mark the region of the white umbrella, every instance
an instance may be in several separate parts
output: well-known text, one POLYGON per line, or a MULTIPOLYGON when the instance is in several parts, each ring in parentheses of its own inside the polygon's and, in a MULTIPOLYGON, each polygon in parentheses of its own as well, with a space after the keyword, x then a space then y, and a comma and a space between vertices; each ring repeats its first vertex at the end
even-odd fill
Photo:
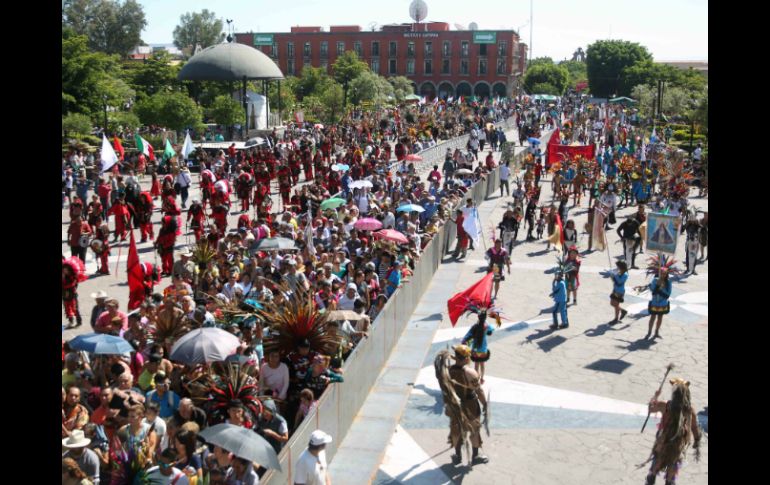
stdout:
POLYGON ((239 339, 232 334, 221 329, 212 327, 197 329, 187 333, 178 340, 173 346, 170 355, 171 360, 187 364, 196 364, 223 361, 236 350, 240 343, 239 339))
POLYGON ((472 171, 468 169, 460 169, 455 172, 455 173, 459 175, 466 175, 473 174, 473 171, 472 171))
POLYGON ((353 189, 362 188, 372 188, 373 186, 372 182, 371 182, 367 180, 359 180, 352 182, 349 186, 349 188, 353 189))

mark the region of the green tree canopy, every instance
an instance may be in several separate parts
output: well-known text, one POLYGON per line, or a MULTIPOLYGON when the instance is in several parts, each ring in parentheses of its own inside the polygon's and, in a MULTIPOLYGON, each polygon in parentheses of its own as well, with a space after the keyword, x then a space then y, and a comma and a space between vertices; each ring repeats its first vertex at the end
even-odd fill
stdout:
POLYGON ((190 46, 195 47, 198 43, 203 48, 219 43, 224 39, 225 35, 223 31, 223 23, 221 18, 217 18, 215 13, 204 9, 200 12, 189 12, 181 15, 179 25, 177 25, 173 32, 174 44, 181 49, 190 46))
POLYGON ((320 67, 316 68, 312 67, 303 68, 301 76, 297 79, 293 86, 297 99, 301 101, 304 97, 314 95, 321 95, 320 91, 330 78, 326 72, 326 69, 320 67))
POLYGON ((706 78, 699 73, 691 68, 687 70, 683 70, 670 65, 655 63, 650 59, 646 59, 624 69, 621 76, 621 91, 629 90, 640 84, 644 84, 652 86, 656 86, 658 81, 664 81, 667 86, 680 87, 693 92, 701 91, 706 84, 706 78))
POLYGON ((587 68, 585 62, 575 61, 567 60, 569 61, 563 61, 558 64, 560 67, 564 67, 567 71, 569 75, 568 86, 574 88, 577 82, 587 80, 587 68))
POLYGON ((353 80, 350 84, 351 101, 355 104, 359 104, 363 101, 369 101, 378 104, 383 104, 387 103, 388 99, 393 97, 394 89, 392 85, 384 78, 372 72, 367 70, 353 80))
POLYGON ((90 134, 92 130, 92 126, 90 118, 86 115, 81 113, 71 113, 62 117, 62 129, 65 136, 71 133, 82 135, 86 135, 90 134))
MULTIPOLYGON (((281 84, 281 94, 280 98, 281 102, 281 112, 284 119, 288 119, 295 109, 297 102, 295 90, 298 78, 289 75, 281 84)), ((270 105, 272 110, 278 110, 279 103, 278 100, 278 83, 270 83, 268 89, 268 96, 270 105)))
POLYGON ((543 57, 539 57, 531 60, 528 64, 528 68, 535 67, 533 66, 540 65, 554 65, 554 60, 550 57, 545 56, 543 57))
POLYGON ((556 92, 552 92, 547 94, 559 95, 563 94, 568 82, 569 74, 565 67, 544 63, 533 66, 528 69, 523 82, 525 90, 531 94, 546 94, 536 90, 536 86, 546 84, 554 88, 556 92))
POLYGON ((367 64, 359 59, 357 54, 353 51, 346 51, 343 55, 337 58, 333 65, 333 78, 343 87, 343 105, 347 104, 349 86, 350 82, 361 74, 369 69, 367 64))
POLYGON ((162 91, 178 90, 182 84, 176 79, 181 66, 170 65, 171 57, 167 51, 156 51, 151 57, 140 63, 131 62, 124 71, 124 77, 129 84, 133 87, 139 97, 151 96, 162 91))
POLYGON ((215 98, 208 113, 215 123, 222 125, 229 126, 237 124, 244 124, 245 120, 245 112, 243 106, 237 101, 230 96, 226 95, 220 95, 215 98))
POLYGON ((107 130, 110 132, 116 132, 124 130, 136 130, 142 125, 137 115, 129 111, 108 112, 108 125, 107 130))
POLYGON ((535 94, 544 94, 560 96, 562 93, 557 87, 550 83, 546 82, 538 83, 533 85, 531 93, 535 94))
MULTIPOLYGON (((663 97, 661 103, 662 112, 668 117, 675 116, 684 116, 689 117, 693 109, 702 103, 702 97, 697 96, 699 93, 693 93, 681 87, 666 87, 663 92, 663 97)), ((652 115, 652 107, 657 95, 657 88, 644 84, 640 84, 633 88, 631 94, 633 98, 638 101, 637 105, 642 116, 648 117, 652 115)))
POLYGON ((327 82, 326 86, 319 98, 324 107, 325 121, 329 123, 337 123, 344 110, 345 104, 345 96, 343 88, 340 84, 334 81, 327 82))
POLYGON ((158 125, 178 131, 181 131, 187 127, 196 127, 201 124, 202 116, 201 108, 186 94, 179 92, 172 93, 159 93, 143 99, 136 104, 134 110, 144 125, 158 125))
POLYGON ((646 60, 652 60, 652 56, 647 49, 639 44, 621 40, 600 40, 588 46, 586 54, 586 64, 590 91, 596 97, 629 96, 632 86, 622 82, 624 69, 646 60))
POLYGON ((404 76, 395 76, 387 79, 389 83, 393 86, 393 94, 397 102, 403 102, 404 98, 409 95, 414 93, 414 88, 410 80, 404 76))
POLYGON ((65 28, 62 32, 62 114, 73 112, 83 113, 89 115, 102 109, 103 101, 100 87, 111 79, 111 73, 118 71, 117 58, 100 52, 93 52, 89 50, 87 37, 75 34, 71 28, 65 28))
POLYGON ((90 49, 111 54, 118 54, 123 57, 127 56, 128 52, 138 45, 142 44, 141 33, 147 24, 142 6, 135 0, 126 0, 122 3, 118 0, 63 0, 62 5, 62 28, 68 27, 73 29, 75 33, 86 36, 88 40, 88 45, 90 49))

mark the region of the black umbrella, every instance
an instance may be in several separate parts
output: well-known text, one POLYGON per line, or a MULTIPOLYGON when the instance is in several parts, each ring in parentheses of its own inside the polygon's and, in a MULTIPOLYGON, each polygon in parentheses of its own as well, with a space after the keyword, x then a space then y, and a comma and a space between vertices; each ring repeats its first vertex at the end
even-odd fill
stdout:
POLYGON ((209 443, 218 446, 238 457, 255 462, 266 468, 281 470, 281 466, 274 448, 264 438, 247 428, 226 423, 222 423, 204 429, 197 435, 209 443))
POLYGON ((276 237, 274 238, 264 238, 259 241, 250 248, 250 251, 254 252, 258 251, 277 250, 290 250, 297 249, 295 242, 292 239, 280 237, 276 237))

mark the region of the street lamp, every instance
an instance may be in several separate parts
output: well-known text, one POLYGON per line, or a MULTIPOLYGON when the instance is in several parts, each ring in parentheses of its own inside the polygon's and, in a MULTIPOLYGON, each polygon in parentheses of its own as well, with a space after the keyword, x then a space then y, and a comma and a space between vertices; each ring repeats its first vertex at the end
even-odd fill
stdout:
POLYGON ((104 109, 104 131, 106 137, 108 123, 107 112, 107 104, 108 96, 105 94, 103 94, 103 98, 104 104, 103 103, 104 109))

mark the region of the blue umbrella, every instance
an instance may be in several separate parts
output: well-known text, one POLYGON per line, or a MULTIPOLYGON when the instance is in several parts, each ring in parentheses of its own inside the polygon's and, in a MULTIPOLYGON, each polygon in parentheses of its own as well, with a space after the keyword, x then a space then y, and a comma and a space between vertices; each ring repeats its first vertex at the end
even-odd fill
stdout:
POLYGON ((95 354, 104 354, 108 355, 117 354, 122 354, 134 351, 133 347, 125 339, 107 334, 90 333, 77 336, 68 342, 71 349, 81 351, 86 351, 95 354))
POLYGON ((397 212, 415 212, 413 211, 420 212, 420 213, 425 211, 425 210, 422 206, 415 204, 408 204, 398 207, 397 212))
POLYGON ((331 170, 336 171, 345 172, 349 170, 350 168, 348 165, 344 164, 337 164, 330 166, 331 170))
POLYGON ((531 137, 529 139, 528 137, 528 142, 532 144, 539 144, 541 143, 539 139, 531 137))

